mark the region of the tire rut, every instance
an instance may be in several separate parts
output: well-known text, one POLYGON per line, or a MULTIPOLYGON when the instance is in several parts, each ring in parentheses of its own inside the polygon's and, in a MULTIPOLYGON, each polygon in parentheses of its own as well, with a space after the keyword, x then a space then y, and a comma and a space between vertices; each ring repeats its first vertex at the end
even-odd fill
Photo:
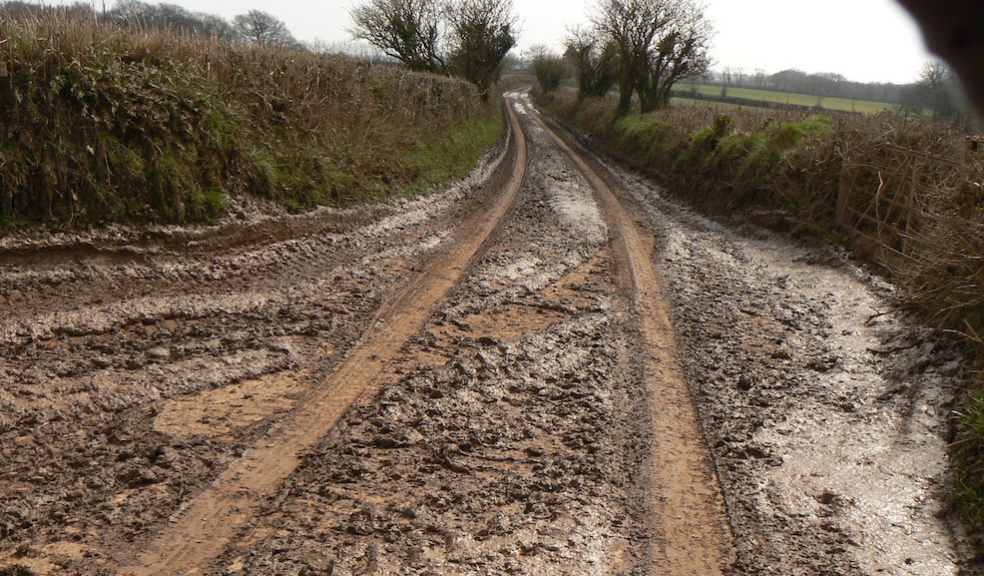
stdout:
MULTIPOLYGON (((112 262, 84 251, 66 259, 43 252, 33 261, 7 261, 3 252, 14 244, 33 245, 47 240, 10 238, 0 245, 0 382, 0 531, 0 571, 18 565, 33 574, 114 574, 119 555, 167 523, 188 499, 213 480, 336 369, 390 294, 453 240, 449 234, 466 216, 481 209, 497 191, 507 153, 500 144, 463 181, 440 193, 379 207, 284 217, 296 236, 237 246, 207 246, 212 232, 169 229, 159 234, 200 239, 202 244, 183 257, 178 240, 173 251, 137 245, 147 258, 139 262, 112 262), (192 408, 207 399, 228 407, 207 415, 192 408), (308 230, 294 224, 298 219, 320 224, 308 230), (179 426, 196 434, 176 433, 179 426), (321 225, 338 220, 339 227, 321 225)), ((116 230, 86 234, 116 238, 120 245, 142 233, 116 230)))
POLYGON ((704 441, 700 422, 678 353, 674 329, 662 283, 652 259, 653 242, 630 215, 622 203, 631 201, 606 168, 545 122, 530 102, 526 102, 528 112, 573 160, 594 189, 612 234, 622 289, 627 292, 637 315, 643 346, 635 352, 643 359, 649 391, 653 447, 648 467, 650 508, 654 533, 650 553, 652 573, 676 576, 724 574, 734 560, 732 537, 723 497, 710 453, 704 441))
POLYGON ((316 389, 295 412, 276 426, 271 436, 246 451, 241 458, 228 467, 211 486, 193 500, 172 526, 168 527, 148 545, 140 545, 146 550, 134 565, 121 568, 120 574, 139 576, 162 574, 200 574, 210 560, 220 555, 233 535, 255 511, 261 500, 272 493, 299 465, 301 452, 311 447, 327 434, 346 410, 360 398, 379 389, 390 375, 389 369, 406 341, 420 330, 432 309, 453 287, 516 198, 525 174, 526 152, 522 129, 510 108, 509 121, 516 148, 513 170, 507 188, 487 212, 474 216, 461 227, 458 242, 445 253, 431 260, 422 272, 414 276, 409 285, 381 309, 370 324, 366 334, 330 379, 316 389))

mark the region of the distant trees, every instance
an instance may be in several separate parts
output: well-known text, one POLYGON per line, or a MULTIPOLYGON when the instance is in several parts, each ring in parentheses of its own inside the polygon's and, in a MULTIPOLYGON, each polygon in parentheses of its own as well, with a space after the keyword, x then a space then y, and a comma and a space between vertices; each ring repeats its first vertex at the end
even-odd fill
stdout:
POLYGON ((268 47, 298 49, 304 48, 292 35, 285 24, 271 14, 255 10, 236 17, 230 22, 216 15, 190 11, 180 6, 166 3, 152 4, 139 0, 117 0, 110 9, 104 12, 96 12, 90 2, 79 2, 64 6, 48 6, 36 3, 16 1, 0 3, 0 14, 12 18, 23 18, 37 15, 45 12, 62 14, 66 16, 115 22, 125 26, 135 26, 147 29, 172 31, 177 33, 208 37, 226 41, 236 41, 268 47))
POLYGON ((105 18, 122 23, 160 30, 171 30, 176 32, 200 36, 213 37, 224 40, 234 40, 237 36, 231 24, 221 17, 209 14, 192 12, 182 7, 171 4, 151 4, 137 0, 118 0, 112 9, 105 14, 105 18))
POLYGON ((567 76, 568 70, 564 59, 553 52, 548 48, 544 46, 535 46, 529 50, 528 55, 530 61, 535 75, 543 91, 547 93, 554 91, 559 87, 562 80, 567 76))
MULTIPOLYGON (((770 75, 760 71, 742 81, 733 82, 735 85, 774 90, 776 91, 860 100, 866 100, 890 103, 899 103, 904 86, 899 84, 854 82, 837 73, 819 73, 811 74, 795 69, 786 69, 770 75)), ((724 72, 718 74, 718 80, 724 82, 724 72)))
POLYGON ((693 0, 602 0, 592 17, 592 29, 571 31, 567 39, 567 54, 577 71, 581 98, 606 92, 615 83, 619 89, 618 115, 629 113, 636 96, 642 113, 649 112, 668 105, 672 86, 685 78, 703 75, 709 66, 708 48, 712 30, 704 15, 702 7, 693 0))
POLYGON ((244 14, 234 17, 232 24, 239 39, 244 42, 270 48, 299 48, 299 42, 294 38, 285 24, 271 14, 257 10, 252 10, 244 14))
POLYGON ((913 84, 907 87, 902 96, 902 104, 908 109, 915 111, 928 111, 937 118, 950 120, 958 124, 971 125, 976 123, 976 119, 972 110, 964 95, 958 79, 951 69, 946 64, 937 61, 928 63, 924 66, 917 81, 913 84))
POLYGON ((590 97, 601 97, 607 94, 618 80, 618 58, 615 47, 612 43, 599 35, 594 30, 582 27, 570 30, 565 41, 565 57, 572 65, 577 76, 579 100, 590 97))
POLYGON ((350 31, 355 38, 366 40, 387 54, 399 60, 412 69, 457 75, 475 84, 486 100, 492 84, 497 81, 501 73, 503 60, 516 43, 515 31, 516 25, 512 0, 369 0, 351 11, 354 26, 350 31))
POLYGON ((515 29, 516 25, 512 0, 457 0, 448 6, 447 17, 449 32, 449 63, 451 72, 477 85, 484 99, 488 100, 490 87, 500 79, 503 59, 516 44, 515 29))
POLYGON ((47 6, 36 2, 18 1, 7 1, 0 4, 0 16, 16 19, 31 17, 43 11, 56 12, 59 14, 71 17, 80 17, 88 19, 95 18, 96 15, 90 2, 76 2, 72 4, 61 6, 47 6))

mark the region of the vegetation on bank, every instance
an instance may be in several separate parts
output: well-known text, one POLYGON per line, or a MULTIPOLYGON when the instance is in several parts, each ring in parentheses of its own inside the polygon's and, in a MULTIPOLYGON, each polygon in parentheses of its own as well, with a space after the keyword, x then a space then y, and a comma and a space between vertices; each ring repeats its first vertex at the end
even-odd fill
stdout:
MULTIPOLYGON (((881 265, 905 292, 905 304, 950 333, 959 335, 984 363, 984 155, 961 158, 964 138, 959 130, 928 118, 888 114, 826 116, 786 110, 730 109, 723 115, 720 108, 701 106, 672 107, 648 114, 616 115, 616 103, 607 99, 582 99, 560 92, 538 98, 543 107, 591 137, 602 149, 629 164, 657 174, 690 202, 721 211, 745 207, 780 208, 804 227, 843 244, 881 265), (880 210, 898 210, 900 201, 888 197, 891 190, 910 191, 908 210, 918 210, 918 222, 896 234, 897 245, 873 245, 871 237, 844 226, 845 196, 857 190, 872 212, 858 217, 871 219, 880 210)), ((984 372, 979 372, 968 385, 956 416, 954 498, 969 528, 984 539, 984 372)))
POLYGON ((0 18, 0 204, 0 228, 9 229, 24 222, 76 227, 112 221, 203 222, 214 220, 225 210, 230 194, 253 194, 271 198, 297 210, 319 205, 345 206, 444 183, 457 176, 490 146, 501 126, 495 107, 482 103, 474 86, 464 81, 408 72, 396 66, 376 65, 336 56, 143 29, 119 23, 86 21, 50 13, 31 18, 0 18))

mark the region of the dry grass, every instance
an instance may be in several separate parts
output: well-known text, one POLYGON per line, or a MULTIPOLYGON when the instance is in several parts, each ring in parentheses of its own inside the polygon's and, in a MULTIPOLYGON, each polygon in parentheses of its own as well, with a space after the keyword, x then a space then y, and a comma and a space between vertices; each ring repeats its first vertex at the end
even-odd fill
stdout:
POLYGON ((346 204, 379 198, 416 179, 415 169, 405 159, 406 151, 467 122, 492 121, 493 111, 481 105, 473 87, 464 82, 406 72, 396 67, 368 64, 346 58, 238 45, 200 38, 69 19, 52 12, 32 20, 0 21, 0 117, 6 130, 0 132, 0 221, 43 221, 55 224, 90 224, 108 220, 140 219, 158 221, 207 220, 220 211, 226 194, 247 192, 267 195, 299 208, 320 204, 346 204))

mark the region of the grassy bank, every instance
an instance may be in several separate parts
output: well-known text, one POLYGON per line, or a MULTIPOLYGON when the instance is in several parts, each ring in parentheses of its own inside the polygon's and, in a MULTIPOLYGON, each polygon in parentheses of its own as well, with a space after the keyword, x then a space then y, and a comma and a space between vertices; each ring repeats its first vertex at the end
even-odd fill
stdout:
MULTIPOLYGON (((925 118, 907 118, 895 115, 839 115, 834 117, 784 110, 731 109, 684 105, 645 115, 631 115, 614 121, 614 103, 599 99, 579 104, 570 97, 551 96, 539 98, 541 106, 589 136, 602 149, 629 164, 656 174, 687 200, 706 209, 731 212, 752 206, 783 210, 802 227, 848 247, 882 267, 904 291, 906 305, 951 334, 957 334, 984 367, 984 165, 983 156, 963 156, 963 135, 948 127, 925 118)), ((979 537, 984 535, 984 375, 970 376, 956 415, 954 499, 968 525, 979 537)))
POLYGON ((0 229, 31 223, 78 227, 113 221, 196 222, 215 220, 224 210, 231 194, 254 194, 271 198, 297 210, 326 204, 344 206, 422 190, 460 176, 495 139, 501 125, 496 108, 482 105, 472 85, 445 78, 408 73, 394 66, 372 65, 340 57, 262 48, 49 16, 27 21, 0 21, 0 193, 0 229))

